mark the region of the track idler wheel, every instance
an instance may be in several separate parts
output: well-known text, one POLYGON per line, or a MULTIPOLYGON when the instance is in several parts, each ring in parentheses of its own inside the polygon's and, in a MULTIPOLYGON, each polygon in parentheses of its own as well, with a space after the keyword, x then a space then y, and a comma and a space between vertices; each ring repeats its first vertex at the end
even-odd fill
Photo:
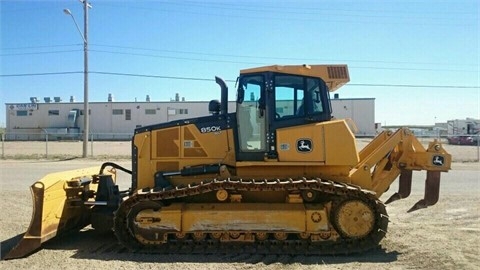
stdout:
POLYGON ((357 239, 365 237, 372 231, 375 225, 375 212, 368 204, 360 200, 355 199, 351 200, 346 200, 342 202, 333 209, 333 219, 334 225, 339 233, 341 235, 346 238, 357 239))
POLYGON ((127 223, 128 229, 133 237, 135 237, 137 241, 144 244, 148 244, 151 242, 162 242, 163 238, 158 236, 158 232, 153 232, 149 230, 144 229, 139 226, 139 221, 137 220, 137 216, 140 212, 144 210, 151 209, 158 211, 161 209, 162 205, 161 203, 153 201, 142 201, 135 204, 127 214, 127 223))

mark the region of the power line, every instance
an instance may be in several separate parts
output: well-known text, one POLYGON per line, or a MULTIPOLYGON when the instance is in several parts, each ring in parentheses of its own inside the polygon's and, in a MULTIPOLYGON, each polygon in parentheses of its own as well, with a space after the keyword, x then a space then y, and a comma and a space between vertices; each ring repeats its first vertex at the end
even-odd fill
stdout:
MULTIPOLYGON (((313 62, 334 62, 338 63, 342 62, 359 63, 384 64, 395 64, 404 65, 408 64, 421 65, 466 66, 473 67, 478 67, 474 64, 462 64, 435 62, 413 62, 401 61, 363 60, 343 59, 339 60, 307 58, 281 57, 260 56, 250 55, 223 54, 176 50, 156 49, 139 47, 99 44, 90 44, 94 47, 102 47, 122 49, 158 52, 177 54, 186 54, 204 56, 231 57, 236 58, 259 59, 272 60, 275 62, 286 60, 292 61, 313 62)), ((104 50, 98 50, 92 49, 89 51, 94 52, 125 55, 136 56, 193 61, 242 64, 263 65, 268 65, 272 62, 251 62, 231 60, 224 60, 186 57, 150 54, 127 52, 104 50)), ((478 70, 452 69, 422 68, 392 67, 351 66, 349 66, 353 69, 366 69, 389 70, 422 71, 437 71, 460 72, 478 72, 478 70)), ((0 56, 11 56, 34 55, 51 54, 75 52, 82 51, 81 48, 77 50, 62 50, 52 51, 28 52, 8 53, 0 54, 0 56)), ((17 50, 33 48, 47 48, 71 46, 77 46, 82 44, 74 45, 55 45, 39 46, 8 48, 2 48, 8 50, 17 50)))
POLYGON ((393 70, 412 71, 434 71, 453 72, 478 72, 478 70, 468 70, 448 69, 442 69, 422 68, 411 68, 391 67, 379 67, 359 66, 349 66, 349 69, 363 69, 382 70, 393 70))
MULTIPOLYGON (((231 57, 240 58, 263 59, 282 60, 305 61, 320 61, 347 62, 370 63, 393 64, 409 64, 432 65, 440 65, 469 66, 476 67, 479 65, 473 64, 459 64, 440 62, 420 62, 402 61, 362 60, 343 59, 338 60, 332 59, 325 59, 305 58, 283 57, 274 57, 264 56, 246 55, 224 54, 212 53, 208 53, 189 51, 173 50, 159 49, 139 47, 129 46, 112 45, 104 44, 89 44, 92 46, 125 49, 137 50, 159 52, 187 54, 208 56, 231 57)), ((109 51, 112 53, 117 53, 115 52, 109 51)))
MULTIPOLYGON (((153 57, 167 59, 171 59, 193 61, 207 62, 226 63, 244 64, 257 65, 271 65, 273 62, 248 62, 242 61, 222 60, 214 59, 194 58, 173 56, 159 55, 149 54, 131 53, 125 52, 98 50, 91 50, 89 51, 96 52, 114 54, 127 55, 136 56, 153 57)), ((350 69, 363 69, 386 70, 392 70, 415 71, 437 71, 460 72, 477 72, 479 71, 468 70, 446 69, 419 68, 413 68, 391 67, 381 67, 359 66, 349 66, 350 69)), ((278 59, 285 60, 308 61, 310 62, 315 61, 319 61, 314 59, 305 59, 285 58, 263 57, 258 57, 265 59, 280 60, 278 59)), ((337 62, 350 62, 348 61, 334 61, 337 62)), ((240 55, 235 57, 241 57, 240 55)), ((250 58, 255 58, 253 57, 247 57, 250 58)), ((369 61, 374 63, 374 61, 369 61)))
POLYGON ((73 52, 84 51, 80 49, 76 50, 71 50, 53 51, 33 52, 14 53, 12 53, 0 54, 0 56, 13 56, 28 55, 32 55, 49 54, 66 53, 73 52))
MULTIPOLYGON (((443 15, 462 14, 463 16, 468 15, 475 15, 475 12, 442 12, 432 13, 431 11, 427 14, 422 11, 413 12, 409 11, 393 11, 365 9, 336 9, 313 6, 308 7, 292 6, 263 6, 255 4, 254 8, 250 5, 246 5, 230 3, 194 2, 196 1, 184 1, 180 2, 161 2, 162 4, 169 5, 173 5, 185 7, 204 8, 237 11, 258 12, 263 13, 267 12, 269 13, 274 12, 277 14, 281 13, 286 14, 292 14, 322 16, 328 15, 338 17, 352 17, 375 18, 399 18, 400 15, 404 19, 418 18, 425 19, 440 20, 444 21, 446 17, 430 17, 427 15, 443 15), (338 12, 343 13, 357 13, 355 14, 338 14, 338 12), (365 15, 372 12, 375 15, 365 15)), ((451 17, 450 20, 458 20, 457 17, 451 17)))
POLYGON ((9 74, 0 74, 0 77, 20 77, 39 76, 43 76, 58 75, 77 74, 82 74, 85 72, 81 71, 66 71, 64 72, 53 72, 35 73, 27 73, 9 74))
MULTIPOLYGON (((357 83, 350 83, 345 86, 378 87, 397 87, 420 88, 434 88, 457 89, 480 89, 480 86, 465 86, 461 85, 457 86, 453 85, 427 85, 405 84, 371 84, 365 83, 361 84, 357 83)), ((204 78, 188 77, 176 76, 158 75, 142 74, 130 73, 110 72, 96 71, 88 71, 92 74, 105 75, 117 76, 140 77, 147 78, 168 79, 179 80, 202 81, 216 81, 213 79, 204 78)), ((37 73, 11 74, 0 74, 0 77, 20 77, 37 76, 56 75, 79 74, 83 74, 83 71, 70 71, 66 72, 59 72, 37 73)), ((237 81, 232 79, 228 79, 224 81, 231 82, 235 82, 237 81)))
MULTIPOLYGON (((288 58, 282 57, 278 58, 272 57, 257 57, 260 59, 271 59, 273 62, 256 62, 232 60, 207 59, 203 58, 198 58, 174 56, 149 54, 124 52, 101 50, 89 50, 92 52, 125 55, 133 56, 152 57, 166 59, 170 59, 190 61, 221 63, 246 64, 253 65, 271 65, 279 60, 284 60, 308 62, 329 62, 333 61, 338 63, 343 62, 361 62, 385 64, 389 63, 388 61, 350 60, 323 60, 317 59, 295 58, 288 58)), ((478 72, 478 70, 454 69, 423 68, 393 67, 358 66, 353 65, 349 65, 349 69, 359 69, 382 70, 405 71, 431 71, 454 72, 478 72)), ((6 57, 11 56, 25 56, 36 55, 53 54, 78 52, 83 50, 77 50, 50 51, 36 52, 9 53, 0 54, 0 56, 6 57)), ((225 57, 229 55, 198 53, 200 55, 211 55, 225 57)), ((232 57, 256 58, 253 56, 230 55, 232 57)), ((407 64, 407 62, 389 62, 392 63, 403 64, 407 64)), ((418 64, 430 64, 428 63, 415 63, 418 64)))
POLYGON ((368 84, 348 83, 350 84, 346 84, 346 86, 360 86, 365 87, 363 86, 374 87, 395 87, 414 88, 436 88, 457 89, 480 89, 480 86, 464 86, 444 85, 419 85, 399 84, 368 84))
MULTIPOLYGON (((354 12, 361 12, 363 13, 368 12, 405 13, 410 14, 415 13, 425 15, 425 11, 415 10, 403 11, 396 9, 392 11, 381 9, 346 9, 342 7, 341 9, 329 8, 324 7, 326 6, 319 7, 315 7, 311 6, 307 7, 299 6, 298 4, 289 6, 274 5, 276 6, 255 3, 255 8, 277 9, 296 10, 305 10, 309 11, 313 10, 318 11, 331 11, 354 12)), ((192 5, 217 6, 225 6, 233 8, 236 7, 252 7, 252 4, 245 4, 234 2, 225 3, 225 2, 191 1, 174 2, 168 1, 159 1, 160 3, 174 5, 192 5)), ((458 11, 450 10, 443 12, 435 12, 429 11, 430 14, 477 14, 473 11, 458 11)))
MULTIPOLYGON (((202 81, 216 81, 213 79, 202 78, 188 77, 172 76, 158 75, 138 74, 129 73, 109 72, 92 71, 91 73, 95 74, 108 75, 120 76, 139 77, 149 78, 168 79, 181 80, 202 81)), ((235 80, 226 80, 224 81, 235 82, 235 80)))
MULTIPOLYGON (((396 9, 395 11, 382 9, 348 9, 342 8, 340 9, 315 6, 281 6, 283 5, 272 6, 255 4, 254 6, 250 5, 245 5, 234 3, 223 3, 201 2, 190 1, 174 2, 166 1, 168 2, 158 2, 164 7, 151 7, 153 6, 144 7, 137 5, 128 5, 122 4, 122 6, 106 3, 100 3, 98 4, 116 8, 143 9, 153 11, 183 12, 190 13, 201 14, 201 9, 216 10, 224 13, 225 10, 233 12, 252 13, 262 13, 262 19, 266 13, 303 15, 309 15, 317 17, 334 16, 332 17, 380 18, 409 19, 426 19, 444 21, 447 19, 453 20, 457 20, 457 16, 447 18, 443 15, 460 15, 465 16, 477 14, 471 11, 463 11, 433 12, 428 9, 428 13, 420 10, 407 10, 403 11, 396 9), (181 8, 181 11, 165 9, 165 5, 175 9, 176 7, 181 8), (438 15, 443 17, 431 17, 431 15, 438 15), (186 8, 191 8, 192 11, 186 10, 186 8)), ((210 14, 209 15, 225 15, 223 14, 210 14)), ((283 18, 288 20, 290 18, 283 18)))
POLYGON ((225 63, 246 64, 260 65, 264 65, 267 63, 251 62, 234 61, 226 60, 209 59, 195 58, 181 57, 171 56, 159 55, 145 54, 135 53, 119 52, 100 50, 89 50, 92 52, 96 52, 113 54, 128 55, 137 56, 154 57, 168 59, 184 60, 193 61, 210 62, 225 63))
MULTIPOLYGON (((241 19, 264 20, 269 20, 285 22, 292 21, 319 22, 351 23, 360 24, 373 24, 377 25, 379 22, 374 20, 364 21, 357 20, 350 15, 346 16, 352 20, 345 19, 336 19, 337 15, 334 16, 335 19, 326 16, 304 17, 306 16, 284 18, 284 16, 279 17, 271 16, 265 16, 265 13, 256 16, 248 12, 245 12, 240 15, 236 14, 228 14, 222 11, 219 13, 204 12, 195 10, 191 11, 184 9, 179 10, 173 9, 157 8, 150 6, 146 7, 127 5, 118 6, 116 5, 101 3, 101 5, 105 5, 111 7, 145 10, 151 12, 174 13, 190 14, 203 16, 216 17, 226 17, 230 19, 237 18, 241 19)), ((445 22, 445 18, 439 19, 442 21, 437 23, 427 22, 422 22, 421 25, 433 25, 450 26, 463 27, 473 25, 463 22, 459 24, 456 20, 452 23, 445 22)), ((409 18, 405 18, 406 21, 390 22, 382 22, 382 24, 397 25, 418 25, 420 23, 409 20, 409 18)), ((268 12, 268 14, 278 14, 282 12, 268 12)), ((423 16, 418 19, 424 19, 427 17, 423 16)), ((302 16, 302 13, 298 14, 302 16)))
POLYGON ((77 44, 68 44, 50 45, 46 45, 32 46, 16 47, 12 47, 0 48, 2 50, 17 50, 32 49, 51 48, 64 47, 81 46, 84 44, 79 43, 77 44))

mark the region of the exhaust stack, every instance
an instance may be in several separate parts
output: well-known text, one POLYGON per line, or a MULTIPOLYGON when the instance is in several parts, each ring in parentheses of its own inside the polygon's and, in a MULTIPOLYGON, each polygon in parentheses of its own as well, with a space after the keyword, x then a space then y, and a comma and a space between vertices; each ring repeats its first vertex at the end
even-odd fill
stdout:
POLYGON ((216 83, 221 87, 221 97, 220 110, 222 115, 226 115, 228 112, 228 88, 224 80, 216 76, 215 79, 216 83))

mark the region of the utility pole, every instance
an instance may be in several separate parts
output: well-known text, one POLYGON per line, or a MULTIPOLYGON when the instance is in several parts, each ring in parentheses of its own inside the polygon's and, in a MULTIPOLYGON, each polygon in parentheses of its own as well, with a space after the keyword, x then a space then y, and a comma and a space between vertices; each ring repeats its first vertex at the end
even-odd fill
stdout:
POLYGON ((85 158, 87 157, 88 146, 89 136, 89 107, 88 94, 89 90, 88 85, 88 11, 89 7, 88 0, 83 0, 84 16, 84 127, 83 142, 83 146, 82 157, 85 158))
POLYGON ((88 90, 89 92, 88 83, 88 23, 88 9, 92 7, 88 2, 88 0, 79 0, 82 2, 84 11, 84 30, 83 35, 73 15, 69 9, 63 9, 64 13, 71 16, 83 40, 84 44, 84 108, 83 112, 84 120, 83 145, 82 157, 87 158, 89 135, 89 111, 88 90))

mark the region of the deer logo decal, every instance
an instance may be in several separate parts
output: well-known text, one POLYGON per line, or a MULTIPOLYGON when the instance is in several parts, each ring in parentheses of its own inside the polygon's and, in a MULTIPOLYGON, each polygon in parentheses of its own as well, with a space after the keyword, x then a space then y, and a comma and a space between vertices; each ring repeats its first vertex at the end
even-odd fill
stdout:
POLYGON ((297 151, 301 153, 305 153, 312 152, 313 148, 313 144, 311 139, 300 139, 298 140, 297 141, 297 151))
POLYGON ((432 160, 432 164, 436 166, 443 166, 444 162, 444 157, 442 156, 436 155, 434 156, 433 156, 432 160))

